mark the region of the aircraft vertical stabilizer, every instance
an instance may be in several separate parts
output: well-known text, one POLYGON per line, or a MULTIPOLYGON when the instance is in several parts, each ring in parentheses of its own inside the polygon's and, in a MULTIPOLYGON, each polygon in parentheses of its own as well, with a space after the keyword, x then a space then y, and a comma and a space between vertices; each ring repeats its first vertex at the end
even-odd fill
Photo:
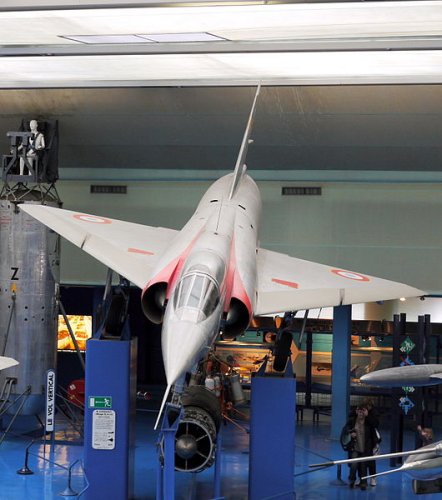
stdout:
POLYGON ((240 182, 241 179, 246 171, 246 166, 245 161, 247 154, 248 149, 248 145, 253 142, 250 138, 256 107, 258 96, 260 92, 261 85, 259 84, 257 88, 245 131, 238 156, 235 167, 233 179, 231 188, 229 196, 229 199, 232 199, 240 182))

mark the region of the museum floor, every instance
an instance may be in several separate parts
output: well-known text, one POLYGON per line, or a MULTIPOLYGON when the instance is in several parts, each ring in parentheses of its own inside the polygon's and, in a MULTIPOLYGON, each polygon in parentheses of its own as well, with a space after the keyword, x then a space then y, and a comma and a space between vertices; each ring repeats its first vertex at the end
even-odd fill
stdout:
MULTIPOLYGON (((309 464, 321 462, 330 458, 343 458, 343 453, 338 443, 329 440, 329 417, 321 415, 318 423, 312 421, 312 413, 306 409, 303 421, 297 427, 296 444, 295 488, 297 500, 348 499, 384 499, 407 500, 413 497, 410 480, 405 474, 394 474, 378 478, 377 487, 369 487, 366 491, 352 490, 345 484, 337 484, 336 467, 307 474, 309 464)), ((26 476, 15 473, 24 465, 24 449, 31 441, 31 437, 15 432, 0 445, 0 499, 46 500, 60 498, 60 493, 66 492, 67 474, 66 467, 82 457, 82 444, 68 444, 73 434, 67 429, 57 432, 57 438, 64 442, 56 445, 52 455, 47 449, 46 458, 59 465, 54 465, 44 460, 43 446, 36 442, 31 448, 29 467, 35 474, 26 476)), ((221 469, 222 473, 222 494, 226 499, 237 500, 247 499, 248 434, 229 424, 224 433, 221 469)), ((137 426, 135 488, 135 499, 154 499, 157 461, 155 444, 156 434, 153 430, 154 412, 139 411, 137 415, 137 426)), ((199 474, 176 474, 177 488, 177 499, 189 499, 207 500, 212 498, 214 467, 199 474)), ((80 493, 85 486, 79 462, 73 469, 72 489, 80 493)), ((387 470, 389 461, 379 461, 378 471, 387 470)), ((406 437, 406 447, 414 441, 411 432, 406 437)), ((388 442, 388 430, 381 429, 385 442, 388 442)), ((435 494, 421 496, 426 499, 436 498, 435 494)), ((278 424, 269 417, 269 426, 278 424)), ((346 479, 346 470, 343 466, 342 477, 346 479)))

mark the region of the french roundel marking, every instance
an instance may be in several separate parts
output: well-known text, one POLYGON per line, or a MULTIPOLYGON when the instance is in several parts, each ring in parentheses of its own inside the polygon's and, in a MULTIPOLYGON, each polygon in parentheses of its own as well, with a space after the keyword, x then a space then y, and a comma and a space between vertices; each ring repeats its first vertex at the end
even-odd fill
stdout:
POLYGON ((99 224, 110 224, 112 221, 108 219, 101 217, 85 214, 77 214, 73 216, 74 218, 84 222, 87 222, 99 224))
POLYGON ((344 278, 362 282, 366 282, 371 280, 369 278, 363 275, 353 272, 342 270, 336 269, 332 269, 331 272, 339 276, 344 278))

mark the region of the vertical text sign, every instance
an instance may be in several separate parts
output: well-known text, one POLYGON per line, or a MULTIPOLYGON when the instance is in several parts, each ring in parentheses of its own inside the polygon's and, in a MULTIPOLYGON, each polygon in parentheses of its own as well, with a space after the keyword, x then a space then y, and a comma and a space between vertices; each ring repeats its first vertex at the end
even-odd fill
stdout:
POLYGON ((55 372, 52 368, 46 371, 46 413, 45 426, 46 432, 54 432, 55 402, 55 389, 56 385, 55 380, 55 372))

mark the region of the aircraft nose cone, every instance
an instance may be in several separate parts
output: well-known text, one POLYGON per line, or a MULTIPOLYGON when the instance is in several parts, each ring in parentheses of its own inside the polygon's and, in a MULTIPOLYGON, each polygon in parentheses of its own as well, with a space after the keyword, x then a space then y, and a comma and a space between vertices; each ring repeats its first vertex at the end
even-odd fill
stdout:
POLYGON ((390 387, 399 385, 405 385, 407 381, 404 376, 404 373, 398 372, 398 368, 391 368, 372 372, 364 375, 360 378, 361 382, 369 385, 373 385, 383 387, 390 387))
POLYGON ((376 382, 385 382, 386 375, 381 375, 381 376, 377 373, 376 372, 372 372, 364 375, 360 377, 360 381, 364 383, 376 385, 376 382))
POLYGON ((180 376, 184 374, 186 370, 199 360, 203 350, 207 345, 207 336, 201 324, 184 321, 169 321, 163 329, 162 336, 162 349, 165 371, 168 384, 172 384, 176 382, 180 376))

